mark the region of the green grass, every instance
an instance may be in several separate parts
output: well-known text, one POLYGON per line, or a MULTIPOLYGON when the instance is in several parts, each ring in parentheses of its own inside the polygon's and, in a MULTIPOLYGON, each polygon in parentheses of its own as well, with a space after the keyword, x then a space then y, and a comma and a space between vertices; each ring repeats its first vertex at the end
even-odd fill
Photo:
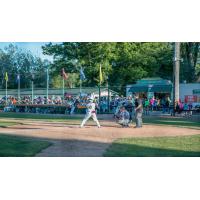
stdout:
POLYGON ((5 127, 16 125, 21 123, 13 122, 8 122, 10 121, 6 122, 1 122, 0 120, 0 127, 3 128, 7 128, 5 127))
POLYGON ((195 128, 200 129, 200 122, 196 121, 198 120, 195 121, 191 119, 183 118, 166 117, 145 117, 143 121, 144 121, 144 124, 162 125, 168 125, 173 126, 180 127, 195 128))
POLYGON ((104 156, 113 157, 199 157, 200 155, 200 135, 195 135, 191 136, 186 136, 168 137, 164 137, 142 138, 129 138, 121 139, 117 140, 113 143, 111 145, 104 154, 104 156))
MULTIPOLYGON (((83 116, 78 116, 74 115, 70 116, 70 115, 45 114, 41 114, 21 113, 7 113, 1 112, 0 115, 0 119, 2 118, 23 119, 40 120, 52 122, 51 121, 59 122, 63 122, 68 123, 79 124, 80 122, 83 118, 83 116)), ((148 117, 144 117, 144 124, 162 125, 166 125, 180 127, 184 127, 191 128, 200 129, 200 122, 196 121, 192 121, 192 119, 181 118, 173 117, 159 117, 152 116, 148 117)), ((101 115, 97 117, 99 120, 103 119, 101 115)))
MULTIPOLYGON (((80 123, 83 119, 84 115, 83 116, 77 115, 79 116, 73 115, 69 115, 45 114, 40 114, 22 113, 2 113, 4 112, 0 113, 0 120, 3 119, 12 119, 16 120, 16 119, 20 120, 20 122, 24 119, 30 119, 36 121, 42 121, 40 120, 47 122, 63 122, 67 124, 74 125, 80 125, 80 123)), ((100 120, 101 120, 101 118, 97 118, 100 120)), ((92 119, 88 120, 91 121, 92 121, 92 119)), ((90 123, 91 122, 87 123, 90 124, 90 123)))
POLYGON ((51 143, 46 141, 33 140, 33 139, 16 136, 0 135, 0 157, 28 157, 33 156, 38 153, 43 149, 46 148, 51 145, 51 143))
POLYGON ((2 112, 1 114, 0 112, 0 118, 7 118, 24 119, 31 119, 38 120, 42 119, 48 121, 63 121, 67 119, 72 119, 77 120, 82 119, 82 117, 76 116, 65 116, 54 114, 56 115, 52 114, 47 115, 45 114, 39 114, 23 113, 6 113, 2 112))

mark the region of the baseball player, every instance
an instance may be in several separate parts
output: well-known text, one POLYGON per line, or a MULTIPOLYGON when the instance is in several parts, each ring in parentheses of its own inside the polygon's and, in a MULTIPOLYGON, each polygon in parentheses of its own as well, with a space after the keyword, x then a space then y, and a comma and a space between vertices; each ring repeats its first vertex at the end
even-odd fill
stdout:
POLYGON ((129 127, 130 118, 130 114, 129 113, 125 108, 123 105, 120 109, 119 120, 119 124, 123 126, 121 127, 129 127))
POLYGON ((95 102, 94 104, 93 99, 89 99, 89 103, 85 106, 87 107, 86 114, 82 122, 80 127, 82 127, 80 128, 84 127, 85 124, 89 119, 91 116, 92 118, 96 123, 99 129, 101 127, 97 118, 96 115, 95 106, 96 108, 95 102))
POLYGON ((143 100, 139 99, 139 95, 136 94, 135 97, 135 112, 136 124, 135 128, 141 128, 142 126, 142 121, 143 107, 142 101, 143 100))

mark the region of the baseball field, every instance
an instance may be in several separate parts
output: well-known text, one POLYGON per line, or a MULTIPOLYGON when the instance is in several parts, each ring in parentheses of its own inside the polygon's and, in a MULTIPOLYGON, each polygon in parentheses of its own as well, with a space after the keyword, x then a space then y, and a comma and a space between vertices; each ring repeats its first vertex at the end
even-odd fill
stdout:
POLYGON ((152 116, 144 117, 144 124, 143 128, 134 129, 134 123, 131 124, 130 128, 123 128, 115 122, 112 116, 99 115, 99 120, 102 126, 100 129, 96 127, 93 121, 89 121, 83 129, 79 127, 81 121, 83 117, 82 115, 71 116, 55 115, 15 114, 17 113, 0 113, 0 156, 18 156, 22 157, 26 156, 47 157, 72 157, 110 156, 114 157, 119 156, 123 157, 132 156, 152 157, 161 156, 174 156, 178 157, 193 156, 200 156, 200 123, 198 117, 188 118, 165 116, 166 117, 152 116))

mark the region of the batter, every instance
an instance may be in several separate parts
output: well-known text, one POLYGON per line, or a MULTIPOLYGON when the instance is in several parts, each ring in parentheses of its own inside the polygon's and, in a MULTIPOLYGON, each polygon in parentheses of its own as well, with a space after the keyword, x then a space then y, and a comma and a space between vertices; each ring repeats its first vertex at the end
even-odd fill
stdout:
POLYGON ((86 114, 82 122, 80 127, 82 127, 80 128, 84 127, 85 124, 89 119, 91 116, 92 118, 96 123, 99 129, 101 127, 97 118, 95 108, 96 106, 94 102, 93 103, 93 99, 89 99, 89 103, 85 106, 87 107, 86 114))

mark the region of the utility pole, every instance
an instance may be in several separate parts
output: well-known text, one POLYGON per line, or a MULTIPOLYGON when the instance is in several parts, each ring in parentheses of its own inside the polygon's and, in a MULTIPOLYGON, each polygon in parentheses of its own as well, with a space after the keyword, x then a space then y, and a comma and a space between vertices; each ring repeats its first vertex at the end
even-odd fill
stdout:
POLYGON ((175 115, 175 110, 176 102, 180 101, 179 100, 179 82, 180 66, 180 47, 181 43, 179 42, 175 42, 174 55, 174 59, 173 76, 173 106, 174 110, 173 115, 175 115))

